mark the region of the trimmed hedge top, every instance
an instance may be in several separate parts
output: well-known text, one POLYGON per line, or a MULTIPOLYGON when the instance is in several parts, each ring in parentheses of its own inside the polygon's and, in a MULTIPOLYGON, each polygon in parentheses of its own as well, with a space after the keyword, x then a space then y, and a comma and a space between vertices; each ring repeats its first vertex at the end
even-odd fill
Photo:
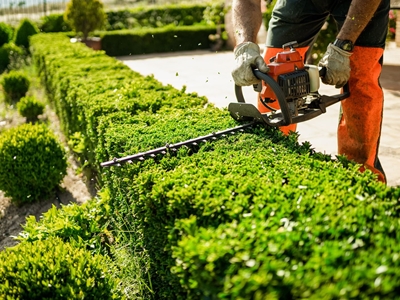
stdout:
MULTIPOLYGON (((150 269, 152 277, 151 282, 159 298, 170 299, 172 291, 177 299, 225 298, 236 299, 264 299, 272 295, 282 298, 321 297, 330 299, 343 294, 345 298, 358 294, 379 295, 388 292, 371 280, 380 264, 396 273, 396 267, 382 262, 391 260, 398 247, 391 248, 397 241, 399 189, 386 188, 374 180, 375 176, 371 172, 359 173, 357 165, 332 160, 327 156, 313 152, 307 144, 297 145, 295 135, 287 139, 273 129, 259 128, 249 132, 204 145, 193 151, 182 150, 159 160, 124 166, 106 171, 108 180, 107 185, 113 196, 113 208, 124 219, 119 230, 128 231, 135 228, 129 235, 136 248, 140 248, 148 254, 154 268, 150 269), (380 253, 384 247, 386 253, 376 257, 372 268, 371 257, 365 253, 380 253), (349 277, 355 278, 349 284, 345 284, 349 277), (337 274, 335 270, 343 270, 343 275, 337 274), (316 275, 321 267, 321 276, 316 275)), ((142 115, 117 119, 104 123, 104 149, 110 149, 116 157, 160 147, 167 142, 172 143, 206 133, 232 126, 228 113, 211 108, 207 111, 196 109, 150 116, 142 115)), ((389 295, 396 295, 396 286, 391 286, 389 295)), ((389 276, 383 280, 389 284, 393 277, 389 276)))

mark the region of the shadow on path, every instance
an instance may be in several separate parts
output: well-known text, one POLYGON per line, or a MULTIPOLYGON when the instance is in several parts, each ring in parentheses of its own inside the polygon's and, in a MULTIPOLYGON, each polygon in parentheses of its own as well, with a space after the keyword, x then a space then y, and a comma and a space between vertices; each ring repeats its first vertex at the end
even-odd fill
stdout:
POLYGON ((400 91, 400 65, 383 65, 383 67, 380 79, 381 86, 386 89, 400 91))

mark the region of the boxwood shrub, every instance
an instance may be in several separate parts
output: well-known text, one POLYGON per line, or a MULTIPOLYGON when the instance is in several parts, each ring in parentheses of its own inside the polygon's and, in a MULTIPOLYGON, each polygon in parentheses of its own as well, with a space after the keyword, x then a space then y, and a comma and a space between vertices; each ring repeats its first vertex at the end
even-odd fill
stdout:
POLYGON ((172 26, 167 26, 160 28, 144 28, 132 30, 126 30, 106 32, 101 32, 102 44, 102 48, 109 56, 118 56, 153 53, 181 51, 193 50, 210 49, 211 43, 209 36, 216 33, 216 26, 211 26, 200 25, 196 26, 182 26, 178 27, 172 26))
POLYGON ((40 32, 39 29, 35 23, 28 19, 22 19, 15 31, 14 41, 17 46, 21 46, 25 48, 27 50, 29 50, 29 39, 31 36, 36 34, 40 32))
POLYGON ((63 205, 59 208, 53 205, 51 209, 44 213, 38 221, 34 216, 27 217, 26 223, 22 225, 23 231, 18 235, 17 239, 21 241, 33 242, 39 240, 44 240, 55 237, 59 238, 75 247, 85 249, 94 254, 110 255, 110 247, 114 241, 113 235, 108 229, 110 213, 110 208, 108 203, 109 199, 105 193, 99 193, 103 196, 92 199, 82 204, 72 203, 67 205, 63 205))
POLYGON ((203 17, 203 13, 207 6, 204 4, 167 4, 169 5, 146 6, 140 6, 135 8, 123 10, 107 12, 108 25, 107 30, 129 29, 141 27, 163 27, 167 25, 173 24, 177 26, 187 26, 202 22, 203 17))
POLYGON ((32 96, 25 96, 27 97, 22 97, 18 103, 17 104, 17 108, 20 115, 26 118, 28 122, 34 122, 38 120, 38 116, 42 114, 43 114, 45 108, 45 104, 37 99, 36 97, 32 96))
POLYGON ((394 298, 398 293, 398 219, 400 188, 387 187, 376 181, 376 177, 370 170, 360 174, 359 166, 341 157, 335 158, 315 152, 309 143, 298 144, 296 134, 285 137, 277 129, 258 127, 217 141, 166 153, 152 160, 104 169, 97 167, 102 161, 147 150, 237 125, 227 112, 206 104, 205 99, 163 86, 151 77, 144 78, 103 53, 83 48, 58 35, 36 35, 31 39, 34 58, 69 136, 84 138, 87 152, 83 154, 98 172, 102 187, 110 198, 110 227, 121 247, 129 248, 127 259, 138 262, 132 270, 147 289, 136 291, 143 299, 272 299, 313 298, 317 299, 362 298, 394 298))
POLYGON ((27 60, 26 59, 25 51, 20 47, 11 42, 6 44, 5 44, 0 47, 0 72, 3 72, 7 70, 10 70, 20 65, 27 60))
POLYGON ((8 24, 3 22, 0 22, 0 47, 8 43, 12 40, 14 32, 13 28, 8 24))
POLYGON ((53 13, 45 16, 41 18, 41 20, 39 26, 41 32, 49 33, 52 32, 67 32, 72 31, 72 29, 70 25, 64 20, 64 15, 62 14, 53 13))
POLYGON ((3 88, 3 92, 5 97, 5 100, 10 103, 14 103, 18 101, 25 96, 29 89, 30 81, 28 77, 21 71, 12 70, 8 73, 3 75, 1 79, 1 84, 3 88))
POLYGON ((33 125, 29 123, 7 130, 0 135, 0 189, 4 192, 7 197, 11 197, 14 202, 34 202, 49 196, 61 182, 66 174, 67 164, 66 153, 61 144, 52 132, 45 125, 41 124, 33 125))
POLYGON ((74 247, 58 238, 51 238, 43 241, 25 242, 0 252, 0 293, 3 299, 121 299, 122 297, 117 288, 117 281, 112 276, 109 260, 100 255, 93 255, 88 251, 74 247))

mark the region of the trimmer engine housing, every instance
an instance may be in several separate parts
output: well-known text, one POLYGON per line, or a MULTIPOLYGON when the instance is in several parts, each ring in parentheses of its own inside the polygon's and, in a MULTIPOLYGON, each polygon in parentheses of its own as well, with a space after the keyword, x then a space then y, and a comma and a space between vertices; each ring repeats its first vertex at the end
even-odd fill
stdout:
MULTIPOLYGON (((285 49, 270 59, 268 66, 270 70, 267 74, 276 81, 281 88, 287 100, 307 96, 310 92, 310 78, 309 74, 306 70, 303 60, 299 52, 295 50, 295 48, 291 47, 290 50, 285 49)), ((261 92, 260 97, 263 99, 276 99, 276 96, 273 90, 269 86, 264 83, 261 92)), ((286 46, 294 46, 290 44, 286 46)))

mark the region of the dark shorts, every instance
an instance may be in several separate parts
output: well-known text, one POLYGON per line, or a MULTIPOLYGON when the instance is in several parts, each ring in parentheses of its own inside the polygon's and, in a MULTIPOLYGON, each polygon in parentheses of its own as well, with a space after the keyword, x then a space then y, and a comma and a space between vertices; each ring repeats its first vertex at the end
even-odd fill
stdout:
MULTIPOLYGON (((293 41, 297 41, 300 47, 311 46, 315 38, 329 16, 333 17, 336 22, 339 30, 345 21, 351 0, 278 0, 274 8, 271 20, 269 24, 267 39, 266 44, 268 47, 281 48, 283 44, 293 41)), ((390 0, 382 0, 380 6, 372 19, 356 41, 355 45, 359 46, 384 48, 388 26, 388 19, 390 7, 390 0)), ((336 37, 332 36, 332 43, 336 37)))

